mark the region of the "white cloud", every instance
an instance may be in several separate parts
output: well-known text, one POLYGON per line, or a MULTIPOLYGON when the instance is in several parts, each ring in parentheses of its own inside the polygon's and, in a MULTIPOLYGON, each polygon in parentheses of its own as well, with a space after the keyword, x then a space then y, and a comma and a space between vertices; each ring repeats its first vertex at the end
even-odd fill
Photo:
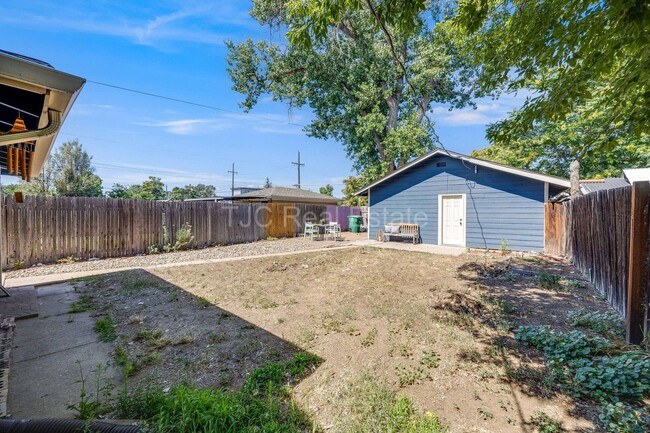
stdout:
POLYGON ((273 134, 296 135, 305 135, 302 124, 305 120, 304 116, 290 113, 286 114, 269 113, 239 114, 231 113, 229 114, 223 114, 225 118, 247 123, 252 125, 251 129, 257 132, 273 134))
POLYGON ((148 122, 134 123, 143 126, 158 127, 171 134, 180 135, 193 135, 210 132, 219 131, 229 127, 231 124, 220 119, 180 119, 176 120, 153 122, 148 122))
POLYGON ((34 13, 30 10, 17 7, 13 9, 11 14, 0 15, 0 24, 18 26, 25 28, 51 29, 61 31, 95 34, 127 38, 138 44, 154 46, 163 41, 179 41, 209 44, 222 44, 224 39, 235 38, 235 34, 223 31, 224 27, 244 27, 252 29, 257 25, 248 15, 248 6, 236 0, 222 0, 213 4, 187 1, 177 2, 175 11, 169 13, 149 16, 142 12, 142 8, 125 6, 121 8, 115 7, 107 7, 101 3, 91 2, 80 2, 74 5, 62 6, 56 3, 56 8, 46 2, 37 9, 40 13, 34 13), (139 16, 133 12, 140 12, 139 16))
POLYGON ((278 134, 291 135, 305 135, 304 131, 300 128, 293 126, 289 125, 285 126, 279 124, 277 125, 257 125, 252 128, 254 131, 262 133, 278 134))
POLYGON ((521 106, 525 99, 524 95, 518 96, 508 95, 498 100, 493 100, 485 98, 477 101, 476 108, 469 107, 467 108, 450 110, 446 107, 442 106, 436 106, 431 109, 432 119, 436 124, 454 126, 479 125, 486 125, 506 118, 511 111, 521 106))

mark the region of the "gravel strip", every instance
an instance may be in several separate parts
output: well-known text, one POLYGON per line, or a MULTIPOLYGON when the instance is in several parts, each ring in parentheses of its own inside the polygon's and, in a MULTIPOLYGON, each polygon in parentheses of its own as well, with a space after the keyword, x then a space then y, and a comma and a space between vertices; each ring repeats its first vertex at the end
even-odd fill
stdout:
POLYGON ((214 259, 223 259, 302 251, 350 245, 351 240, 333 241, 313 241, 301 237, 273 240, 261 240, 255 242, 213 247, 197 250, 193 250, 152 255, 145 255, 84 261, 63 264, 35 265, 29 268, 5 272, 8 279, 42 276, 54 274, 132 267, 146 267, 159 265, 189 262, 214 259))

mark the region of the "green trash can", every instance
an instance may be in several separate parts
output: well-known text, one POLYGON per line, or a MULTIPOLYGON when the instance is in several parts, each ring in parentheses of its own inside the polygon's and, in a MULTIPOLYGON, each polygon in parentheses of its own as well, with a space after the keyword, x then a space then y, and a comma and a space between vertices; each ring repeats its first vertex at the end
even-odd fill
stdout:
POLYGON ((355 233, 359 233, 363 217, 359 215, 350 215, 348 216, 349 228, 350 232, 355 233))

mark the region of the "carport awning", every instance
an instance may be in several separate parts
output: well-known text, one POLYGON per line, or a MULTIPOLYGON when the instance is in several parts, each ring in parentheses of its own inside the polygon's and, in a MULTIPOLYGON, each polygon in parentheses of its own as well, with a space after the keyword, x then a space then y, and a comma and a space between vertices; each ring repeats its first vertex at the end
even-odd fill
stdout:
POLYGON ((0 50, 0 169, 3 174, 19 175, 26 179, 39 174, 64 120, 85 82, 82 78, 56 70, 51 65, 36 59, 0 50))

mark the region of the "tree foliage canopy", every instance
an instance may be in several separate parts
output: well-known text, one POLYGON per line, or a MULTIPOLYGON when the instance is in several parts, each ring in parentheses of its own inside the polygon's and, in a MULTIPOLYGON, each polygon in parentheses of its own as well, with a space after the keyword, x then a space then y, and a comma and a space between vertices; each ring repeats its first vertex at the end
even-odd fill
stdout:
MULTIPOLYGON (((560 120, 574 112, 577 107, 596 97, 612 109, 605 113, 607 123, 625 122, 632 134, 648 132, 650 105, 650 80, 646 79, 650 66, 650 3, 645 0, 602 1, 598 0, 461 0, 453 22, 461 29, 475 36, 476 45, 472 51, 474 62, 481 70, 478 86, 486 91, 531 89, 536 92, 500 131, 501 139, 515 138, 538 122, 546 123, 560 120)), ((366 10, 373 5, 380 19, 400 33, 417 29, 426 18, 429 2, 422 0, 328 0, 324 6, 322 0, 286 0, 286 21, 290 23, 288 36, 291 41, 308 46, 316 41, 327 38, 329 26, 351 13, 366 10)))
POLYGON ((100 197, 103 195, 101 178, 95 174, 95 169, 92 165, 92 157, 83 149, 83 145, 76 139, 64 143, 57 149, 51 157, 53 176, 52 186, 56 195, 61 196, 96 197, 100 197))
POLYGON ((171 192, 170 198, 173 200, 181 200, 203 198, 210 198, 216 196, 216 188, 212 185, 198 184, 196 185, 187 185, 183 187, 174 187, 171 192))
POLYGON ((319 188, 320 195, 321 194, 331 196, 333 196, 334 187, 330 184, 328 184, 324 186, 319 188))
POLYGON ((354 193, 362 188, 366 185, 370 183, 370 181, 366 179, 362 175, 358 177, 351 176, 344 180, 343 179, 344 187, 342 191, 344 196, 342 202, 341 200, 341 205, 352 206, 363 206, 367 205, 367 197, 363 197, 355 196, 354 193))
POLYGON ((106 194, 112 198, 133 199, 152 200, 163 200, 167 198, 167 194, 165 189, 165 185, 159 177, 150 176, 143 183, 129 186, 128 187, 120 184, 114 184, 111 190, 106 194))
POLYGON ((582 178, 616 177, 620 176, 623 168, 642 167, 650 166, 650 134, 632 134, 623 122, 610 123, 609 108, 602 105, 602 101, 592 101, 578 107, 563 120, 536 122, 533 128, 518 135, 512 134, 511 139, 507 141, 502 141, 495 138, 501 131, 502 125, 510 120, 495 124, 488 128, 488 137, 493 144, 485 149, 473 152, 473 156, 560 176, 566 177, 571 161, 580 160, 580 174, 582 178))
MULTIPOLYGON (((395 31, 391 41, 400 62, 406 66, 406 73, 395 60, 388 40, 378 27, 372 14, 366 9, 352 10, 336 9, 336 1, 327 2, 328 9, 318 6, 318 2, 301 2, 277 0, 255 0, 252 14, 262 24, 289 29, 289 44, 285 47, 265 41, 229 42, 228 71, 233 82, 233 88, 245 96, 241 105, 246 111, 251 110, 263 94, 271 94, 274 100, 286 102, 292 107, 310 106, 316 118, 305 128, 309 136, 326 139, 334 138, 343 144, 356 169, 374 179, 435 147, 435 133, 424 117, 434 103, 442 103, 452 107, 461 107, 469 104, 476 70, 467 63, 467 40, 445 20, 452 12, 437 2, 429 2, 427 20, 417 20, 410 31, 395 31), (304 29, 307 33, 316 32, 323 37, 310 39, 310 44, 298 43, 297 31, 313 21, 310 14, 322 9, 338 12, 319 29, 304 29)), ((395 11, 386 2, 386 13, 395 11)))

